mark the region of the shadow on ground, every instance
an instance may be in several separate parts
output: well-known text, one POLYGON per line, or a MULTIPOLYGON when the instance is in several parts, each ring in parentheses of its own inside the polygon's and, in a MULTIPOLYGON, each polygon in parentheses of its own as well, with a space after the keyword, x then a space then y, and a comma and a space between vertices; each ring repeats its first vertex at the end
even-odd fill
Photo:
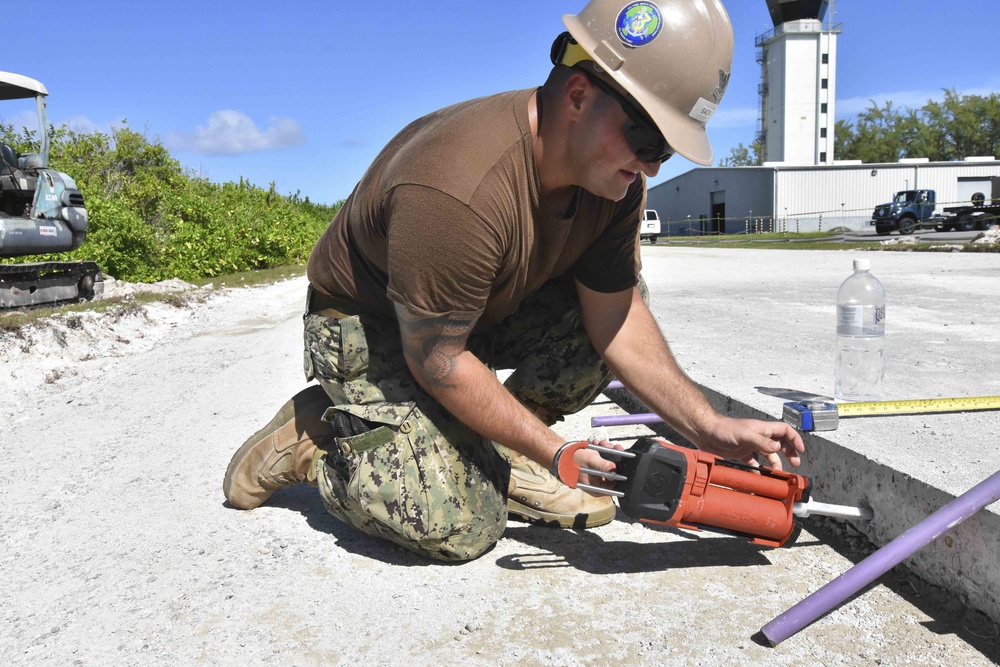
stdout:
POLYGON ((569 530, 510 522, 503 536, 532 548, 532 552, 501 556, 496 562, 502 568, 516 570, 569 567, 595 575, 645 573, 677 568, 712 567, 722 566, 741 567, 768 565, 771 561, 765 556, 766 549, 742 540, 705 539, 695 534, 665 529, 688 538, 684 541, 641 543, 625 541, 606 541, 596 532, 584 530, 569 530))
POLYGON ((317 531, 329 534, 335 538, 337 546, 352 554, 376 560, 394 566, 412 566, 449 565, 449 563, 433 561, 417 555, 397 545, 371 537, 337 519, 327 511, 318 491, 312 486, 303 484, 278 490, 268 501, 269 506, 288 509, 302 514, 308 525, 317 531))

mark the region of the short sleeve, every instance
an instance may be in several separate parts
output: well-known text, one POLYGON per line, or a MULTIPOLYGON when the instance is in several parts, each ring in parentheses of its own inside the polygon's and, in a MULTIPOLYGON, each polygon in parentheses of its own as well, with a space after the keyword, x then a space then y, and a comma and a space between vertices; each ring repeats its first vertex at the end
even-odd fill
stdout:
POLYGON ((436 189, 419 185, 406 185, 395 188, 386 202, 388 226, 387 263, 387 297, 416 314, 427 316, 454 316, 478 318, 483 312, 503 256, 503 245, 495 227, 471 211, 468 206, 436 189))
POLYGON ((641 263, 639 252, 639 228, 646 199, 645 178, 639 178, 633 185, 622 200, 613 203, 610 224, 573 265, 571 272, 575 279, 588 288, 597 292, 610 293, 629 289, 637 284, 641 263))

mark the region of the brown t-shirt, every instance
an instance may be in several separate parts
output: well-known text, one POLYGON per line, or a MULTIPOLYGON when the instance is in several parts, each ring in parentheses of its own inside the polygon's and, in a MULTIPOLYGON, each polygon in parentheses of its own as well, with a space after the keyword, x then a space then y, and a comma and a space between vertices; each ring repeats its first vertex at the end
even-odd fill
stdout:
POLYGON ((620 291, 636 285, 639 268, 638 228, 645 199, 645 179, 639 177, 622 200, 615 203, 580 190, 574 208, 563 220, 545 215, 539 207, 539 191, 527 108, 533 90, 522 90, 476 99, 440 110, 411 123, 382 150, 315 246, 308 261, 309 282, 321 293, 351 299, 366 311, 394 317, 393 301, 404 305, 414 314, 479 318, 477 328, 501 321, 546 282, 568 273, 592 290, 604 292, 620 291))

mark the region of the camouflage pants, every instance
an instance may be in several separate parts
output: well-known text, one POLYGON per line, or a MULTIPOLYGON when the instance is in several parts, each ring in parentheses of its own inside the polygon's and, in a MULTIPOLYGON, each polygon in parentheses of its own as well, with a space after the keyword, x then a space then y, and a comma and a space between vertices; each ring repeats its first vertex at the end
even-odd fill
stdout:
MULTIPOLYGON (((326 507, 336 517, 370 535, 381 537, 428 557, 443 560, 468 560, 480 556, 501 537, 507 520, 506 497, 511 465, 492 443, 462 424, 422 389, 410 373, 403 356, 397 323, 371 316, 332 317, 317 313, 305 315, 305 370, 308 379, 317 378, 335 404, 324 418, 331 422, 337 412, 360 418, 374 428, 358 435, 335 438, 321 446, 329 453, 317 463, 318 485, 326 507)), ((524 303, 517 312, 492 329, 469 339, 469 349, 491 369, 513 369, 504 386, 528 406, 556 415, 572 414, 592 402, 610 380, 610 373, 590 343, 584 331, 573 281, 553 281, 524 303)))

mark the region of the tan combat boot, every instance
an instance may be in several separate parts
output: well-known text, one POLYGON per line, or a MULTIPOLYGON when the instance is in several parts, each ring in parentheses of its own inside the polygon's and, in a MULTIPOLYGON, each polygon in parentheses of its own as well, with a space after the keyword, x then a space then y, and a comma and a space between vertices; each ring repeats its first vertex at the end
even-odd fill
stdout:
POLYGON ((569 488, 543 467, 523 455, 508 449, 511 455, 511 475, 508 492, 508 514, 526 521, 536 523, 555 524, 567 528, 589 528, 607 524, 615 517, 616 507, 610 496, 594 496, 582 490, 569 488))
POLYGON ((316 484, 315 462, 325 452, 317 447, 331 426, 320 418, 332 403, 321 385, 313 385, 301 391, 285 403, 270 422, 246 441, 234 455, 228 467, 224 481, 224 494, 229 503, 240 509, 251 509, 263 504, 277 488, 305 482, 316 484))

